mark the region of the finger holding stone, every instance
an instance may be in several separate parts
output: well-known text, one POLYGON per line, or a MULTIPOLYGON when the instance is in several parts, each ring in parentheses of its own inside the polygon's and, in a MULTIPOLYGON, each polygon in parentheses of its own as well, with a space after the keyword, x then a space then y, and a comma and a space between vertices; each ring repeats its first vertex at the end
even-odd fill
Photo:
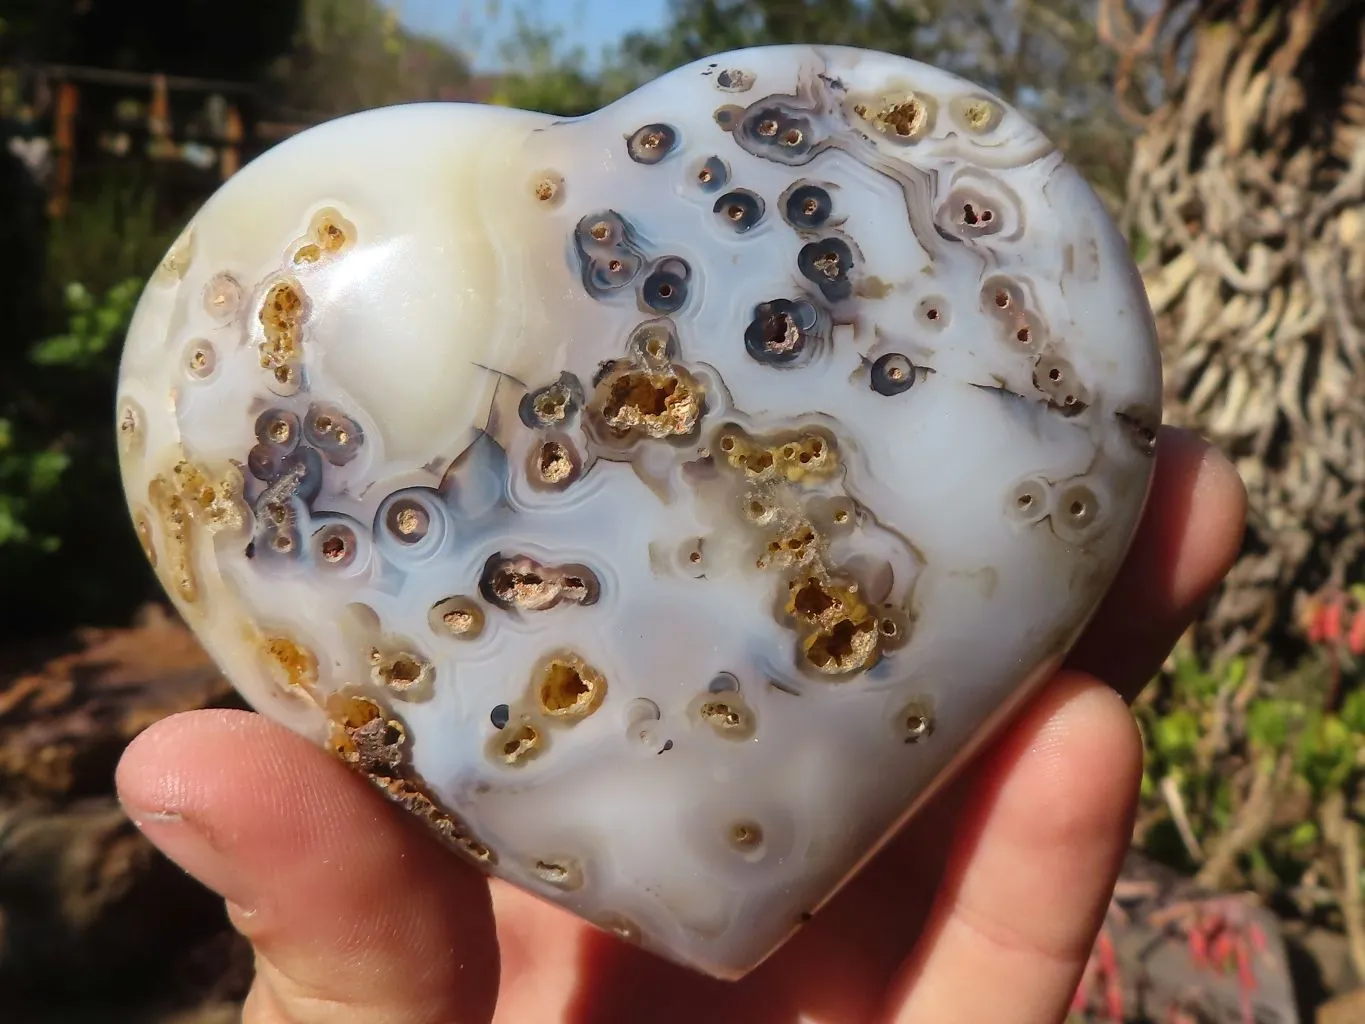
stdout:
POLYGON ((1061 1019, 1078 982, 1106 908, 1129 839, 1141 772, 1141 744, 1129 710, 1114 692, 1091 676, 1067 672, 1054 681, 1026 715, 973 772, 967 796, 968 803, 925 934, 903 968, 884 1019, 894 1024, 928 1021, 990 1021, 994 1024, 1052 1024, 1061 1019))
POLYGON ((129 814, 150 840, 185 870, 226 899, 234 925, 250 939, 257 953, 258 976, 244 1019, 250 1024, 392 1021, 449 1024, 490 1020, 497 995, 498 953, 487 883, 478 873, 455 861, 418 823, 399 813, 357 776, 300 737, 251 713, 207 710, 175 716, 150 727, 127 748, 117 773, 118 790, 129 814))
POLYGON ((1086 632, 1069 657, 1067 666, 1097 674, 1130 700, 1147 683, 1238 556, 1245 525, 1247 504, 1245 487, 1232 464, 1214 446, 1189 431, 1164 427, 1158 436, 1156 469, 1144 516, 1122 568, 1086 632))

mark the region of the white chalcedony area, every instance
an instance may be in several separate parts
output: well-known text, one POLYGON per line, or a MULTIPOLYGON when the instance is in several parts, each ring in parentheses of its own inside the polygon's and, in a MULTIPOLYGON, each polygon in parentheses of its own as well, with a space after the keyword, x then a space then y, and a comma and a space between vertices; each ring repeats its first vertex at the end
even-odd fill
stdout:
POLYGON ((366 113, 312 129, 248 166, 202 209, 149 285, 126 344, 118 409, 124 480, 137 528, 173 600, 236 685, 261 711, 330 746, 489 869, 657 952, 718 976, 739 977, 779 946, 1059 661, 1112 581, 1146 499, 1162 388, 1150 312, 1124 243, 1092 191, 1033 126, 968 82, 920 63, 846 48, 782 47, 731 52, 681 69, 577 121, 468 105, 420 105, 366 113))

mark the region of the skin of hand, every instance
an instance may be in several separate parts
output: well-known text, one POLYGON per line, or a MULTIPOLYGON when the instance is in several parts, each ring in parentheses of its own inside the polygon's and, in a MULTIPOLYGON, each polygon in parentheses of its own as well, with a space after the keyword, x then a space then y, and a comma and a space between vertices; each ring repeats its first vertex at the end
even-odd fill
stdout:
POLYGON ((995 743, 908 825, 808 925, 763 965, 739 982, 715 982, 641 952, 504 883, 488 880, 444 850, 420 823, 386 803, 374 788, 318 748, 255 714, 206 710, 173 716, 147 729, 127 749, 117 772, 118 789, 127 812, 156 846, 227 901, 232 922, 254 945, 257 975, 245 1008, 245 1024, 582 1024, 608 1022, 744 1024, 1055 1024, 1063 1019, 1102 920, 1131 832, 1142 763, 1142 745, 1127 703, 1151 677, 1236 557, 1245 523, 1246 492, 1229 462, 1194 435, 1167 427, 1159 437, 1155 480, 1142 525, 1116 582, 1069 661, 995 743))

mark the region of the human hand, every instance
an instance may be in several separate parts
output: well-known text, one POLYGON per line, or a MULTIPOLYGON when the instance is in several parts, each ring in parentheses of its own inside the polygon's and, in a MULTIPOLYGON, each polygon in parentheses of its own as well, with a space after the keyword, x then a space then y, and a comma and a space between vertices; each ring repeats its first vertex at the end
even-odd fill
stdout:
POLYGON ((491 882, 441 848, 434 837, 321 749, 254 714, 208 710, 174 716, 148 729, 129 746, 118 769, 118 790, 131 817, 165 854, 227 900, 232 922, 254 945, 258 973, 243 1016, 246 1024, 474 1024, 586 1024, 590 1022, 818 1024, 1031 1024, 1063 1020, 1100 925, 1130 834, 1141 768, 1141 743, 1126 703, 1152 675, 1237 554, 1245 516, 1245 491, 1228 461, 1190 434, 1166 428, 1160 436, 1154 492, 1129 558, 1109 596, 1067 664, 990 750, 912 822, 792 940, 744 980, 733 984, 707 979, 629 947, 561 910, 496 880, 491 882))

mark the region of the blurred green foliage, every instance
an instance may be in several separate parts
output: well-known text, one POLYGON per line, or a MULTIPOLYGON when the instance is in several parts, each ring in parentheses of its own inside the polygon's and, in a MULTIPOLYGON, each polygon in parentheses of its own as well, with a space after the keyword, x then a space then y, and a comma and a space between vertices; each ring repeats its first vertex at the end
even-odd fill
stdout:
MULTIPOLYGON (((75 493, 84 500, 117 497, 95 492, 94 480, 111 483, 97 465, 113 455, 97 439, 108 433, 103 423, 83 424, 74 415, 60 424, 45 423, 42 415, 30 415, 20 407, 15 418, 0 418, 0 556, 7 545, 20 548, 21 558, 30 544, 45 555, 59 552, 66 527, 80 529, 63 514, 75 493)), ((118 352, 143 284, 139 278, 130 278, 97 295, 75 282, 66 286, 65 299, 68 316, 65 332, 33 345, 23 372, 33 385, 67 392, 88 387, 111 390, 118 352)))
POLYGON ((1135 704, 1146 750, 1136 841, 1162 860, 1194 873, 1213 888, 1253 888, 1278 908, 1341 926, 1343 895, 1365 879, 1343 877, 1344 866, 1358 862, 1359 831, 1349 823, 1365 812, 1365 666, 1341 644, 1319 644, 1299 664, 1261 675, 1256 662, 1237 658, 1215 667, 1203 662, 1183 642, 1160 676, 1135 704))

